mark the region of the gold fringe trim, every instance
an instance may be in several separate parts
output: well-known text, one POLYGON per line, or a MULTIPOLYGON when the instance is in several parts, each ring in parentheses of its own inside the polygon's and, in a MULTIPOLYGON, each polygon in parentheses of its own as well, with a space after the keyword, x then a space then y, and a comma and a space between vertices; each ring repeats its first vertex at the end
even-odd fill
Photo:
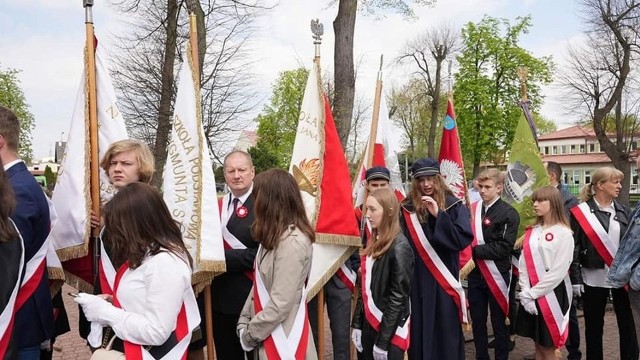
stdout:
POLYGON ((60 261, 62 262, 86 256, 88 255, 89 246, 88 242, 83 242, 85 243, 69 247, 56 250, 56 253, 60 261))
POLYGON ((475 267, 475 263, 472 258, 463 266, 459 273, 459 279, 462 280, 466 279, 470 273, 475 267))
POLYGON ((65 274, 63 269, 62 268, 54 267, 47 267, 48 274, 49 280, 60 280, 64 282, 65 278, 65 274))
POLYGON ((518 238, 514 244, 513 249, 516 250, 522 249, 524 240, 524 235, 519 238, 518 238))
MULTIPOLYGON (((320 141, 319 147, 320 163, 321 169, 319 169, 319 174, 317 180, 317 192, 315 206, 314 219, 311 219, 312 228, 316 229, 320 208, 322 196, 322 184, 325 166, 325 160, 326 140, 325 129, 326 125, 325 100, 324 90, 322 86, 319 57, 317 63, 317 72, 316 72, 318 92, 320 94, 321 110, 322 119, 318 119, 318 134, 320 141)), ((314 71, 313 67, 311 71, 314 71)))
POLYGON ((323 287, 331 278, 337 271, 346 260, 350 257, 352 253, 356 251, 360 247, 351 246, 347 251, 334 262, 320 279, 321 280, 312 287, 308 289, 307 301, 310 301, 323 287))
POLYGON ((207 260, 198 262, 198 266, 199 270, 201 270, 197 273, 204 272, 214 273, 214 275, 218 275, 226 272, 226 262, 223 260, 207 260))
POLYGON ((338 245, 351 246, 361 248, 361 241, 360 237, 355 236, 334 234, 316 233, 316 242, 320 244, 327 244, 338 245))
POLYGON ((52 298, 60 291, 62 287, 65 282, 62 280, 52 280, 54 281, 50 281, 49 289, 51 298, 52 298))
POLYGON ((67 280, 66 283, 81 292, 87 293, 89 294, 93 294, 94 289, 92 284, 87 283, 86 281, 75 275, 67 271, 65 271, 65 275, 67 280))
POLYGON ((65 274, 63 268, 52 267, 48 267, 47 270, 50 282, 49 287, 51 297, 53 298, 62 287, 65 282, 65 274))

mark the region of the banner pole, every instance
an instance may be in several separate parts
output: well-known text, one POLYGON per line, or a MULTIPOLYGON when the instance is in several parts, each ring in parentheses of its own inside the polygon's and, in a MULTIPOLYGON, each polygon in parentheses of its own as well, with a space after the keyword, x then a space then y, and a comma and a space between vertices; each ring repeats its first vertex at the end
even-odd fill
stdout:
MULTIPOLYGON (((203 288, 205 304, 205 322, 206 332, 207 360, 214 360, 215 348, 213 337, 212 301, 211 286, 208 284, 203 288)), ((192 71, 197 82, 196 87, 200 89, 200 83, 198 42, 196 16, 195 12, 190 12, 189 16, 190 32, 190 38, 191 64, 193 64, 192 71)), ((190 66, 188 61, 182 66, 190 66)), ((182 82, 188 79, 181 79, 182 82)))

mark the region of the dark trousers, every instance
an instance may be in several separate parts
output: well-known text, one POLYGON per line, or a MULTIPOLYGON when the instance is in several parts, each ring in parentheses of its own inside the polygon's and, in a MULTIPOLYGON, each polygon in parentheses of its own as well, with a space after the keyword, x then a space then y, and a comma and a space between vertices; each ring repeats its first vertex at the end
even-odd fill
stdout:
POLYGON ((580 349, 580 331, 579 324, 577 316, 576 303, 576 299, 573 299, 570 308, 569 317, 568 334, 568 338, 565 344, 565 346, 568 352, 567 360, 580 360, 582 357, 582 353, 580 349))
MULTIPOLYGON (((476 355, 476 359, 481 360, 490 359, 488 349, 487 321, 488 311, 490 309, 491 322, 495 339, 495 360, 501 360, 508 359, 509 353, 508 347, 509 335, 508 327, 505 323, 505 314, 490 291, 486 282, 482 276, 477 274, 472 274, 468 279, 468 297, 476 355)), ((509 283, 509 273, 502 274, 507 284, 509 283)))
MULTIPOLYGON (((362 341, 363 351, 359 358, 366 360, 373 360, 373 348, 378 334, 369 324, 366 320, 363 322, 362 337, 362 341)), ((404 352, 398 347, 390 343, 387 350, 388 352, 388 360, 404 360, 404 352)), ((334 357, 336 359, 349 359, 349 357, 344 358, 340 358, 334 357)))
MULTIPOLYGON (((324 297, 327 308, 331 331, 334 359, 350 359, 350 337, 351 307, 352 293, 335 274, 327 283, 324 287, 324 297)), ((308 316, 316 348, 318 347, 318 338, 317 334, 318 330, 318 308, 317 297, 314 297, 308 304, 308 316)))
POLYGON ((603 331, 606 302, 610 292, 613 298, 613 303, 618 327, 619 337, 620 359, 625 360, 638 360, 638 345, 635 332, 635 326, 630 306, 629 298, 626 290, 622 288, 618 289, 612 289, 596 287, 585 285, 583 297, 585 328, 586 354, 586 360, 603 360, 603 331))
MULTIPOLYGON (((217 359, 232 360, 245 360, 245 353, 240 344, 236 331, 239 315, 221 313, 214 310, 213 313, 213 334, 216 356, 217 359)), ((247 353, 249 359, 252 359, 250 353, 247 353)), ((202 325, 204 328, 205 321, 203 318, 202 325)))

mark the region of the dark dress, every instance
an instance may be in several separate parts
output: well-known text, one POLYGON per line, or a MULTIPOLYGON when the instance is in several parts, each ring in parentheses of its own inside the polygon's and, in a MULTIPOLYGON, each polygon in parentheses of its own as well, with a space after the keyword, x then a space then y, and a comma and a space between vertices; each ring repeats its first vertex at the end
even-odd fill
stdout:
MULTIPOLYGON (((440 286, 419 255, 412 239, 403 215, 401 215, 401 226, 414 251, 415 261, 411 291, 411 339, 408 355, 408 360, 435 360, 448 359, 453 360, 465 358, 464 347, 464 339, 457 306, 451 296, 440 286)), ((473 237, 469 211, 460 200, 452 196, 447 196, 445 209, 440 209, 436 217, 426 214, 424 223, 421 223, 423 231, 440 258, 455 278, 459 276, 459 252, 471 244, 473 237)), ((409 198, 402 203, 402 213, 413 213, 414 209, 409 198)))
MULTIPOLYGON (((526 312, 521 306, 517 314, 516 327, 516 333, 521 336, 533 339, 535 343, 545 347, 555 347, 554 343, 546 323, 541 315, 542 313, 537 301, 536 302, 536 307, 539 315, 533 315, 526 312)), ((570 305, 564 281, 553 290, 556 296, 563 313, 566 312, 570 305)))

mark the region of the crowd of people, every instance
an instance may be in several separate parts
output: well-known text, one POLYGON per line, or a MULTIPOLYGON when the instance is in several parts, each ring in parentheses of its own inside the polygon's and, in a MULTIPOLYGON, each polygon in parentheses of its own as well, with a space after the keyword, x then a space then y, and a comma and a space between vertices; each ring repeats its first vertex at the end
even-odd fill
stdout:
MULTIPOLYGON (((508 359, 516 335, 534 340, 536 359, 553 359, 557 349, 566 346, 570 359, 582 359, 575 298, 583 298, 585 327, 586 359, 603 359, 603 327, 606 302, 611 297, 618 325, 621 359, 637 360, 640 317, 640 272, 636 272, 640 257, 640 206, 632 212, 617 200, 624 175, 610 166, 597 169, 578 200, 562 188, 560 165, 550 162, 546 165, 551 185, 536 189, 530 199, 536 222, 519 235, 520 214, 501 198, 505 175, 497 169, 484 169, 474 180, 476 201, 469 203, 455 197, 446 184, 437 161, 426 157, 411 164, 411 188, 403 200, 390 187, 390 171, 377 165, 366 170, 365 202, 353 211, 362 226, 362 249, 351 256, 325 287, 334 359, 350 359, 350 339, 360 359, 465 359, 463 325, 471 323, 476 359, 490 359, 489 350, 494 347, 495 359, 508 359), (472 261, 460 265, 460 252, 471 246, 472 261), (469 267, 466 289, 460 279, 461 267, 469 267), (490 343, 486 324, 490 318, 494 338, 490 343)), ((174 221, 158 190, 149 184, 154 172, 153 156, 144 142, 125 140, 113 143, 100 163, 117 192, 89 222, 100 231, 100 273, 93 284, 94 292, 72 294, 81 311, 80 332, 92 350, 108 347, 131 359, 204 359, 206 333, 203 295, 195 295, 191 285, 192 259, 182 239, 180 224, 174 221)), ((313 259, 314 229, 306 216, 298 185, 290 173, 273 168, 256 175, 250 154, 235 149, 224 158, 224 178, 230 191, 219 202, 227 271, 211 282, 213 337, 218 360, 265 359, 317 359, 317 300, 307 297, 307 285, 313 259)), ((32 360, 51 357, 52 343, 58 334, 44 258, 51 219, 46 196, 17 154, 20 123, 10 110, 0 106, 0 255, 0 354, 3 359, 32 360)))

